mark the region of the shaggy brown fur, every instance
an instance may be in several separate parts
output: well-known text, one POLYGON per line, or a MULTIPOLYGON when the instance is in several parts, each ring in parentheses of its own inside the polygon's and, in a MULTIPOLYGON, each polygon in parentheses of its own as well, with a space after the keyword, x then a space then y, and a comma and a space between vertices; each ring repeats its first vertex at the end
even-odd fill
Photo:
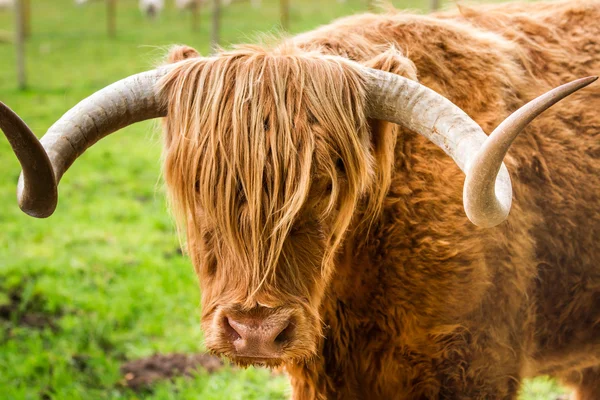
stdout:
POLYGON ((544 112, 517 140, 505 161, 513 179, 514 203, 508 220, 494 229, 479 229, 466 220, 462 207, 463 175, 453 161, 426 139, 383 122, 365 120, 363 83, 356 69, 335 55, 418 80, 456 103, 488 132, 520 105, 555 86, 580 77, 600 73, 600 2, 567 1, 555 3, 493 5, 425 16, 396 13, 353 16, 270 47, 245 46, 207 58, 196 58, 194 50, 178 48, 171 56, 173 62, 187 57, 162 81, 162 90, 169 103, 169 116, 166 120, 165 173, 172 201, 188 234, 188 248, 201 282, 206 345, 244 365, 253 360, 237 359, 218 330, 224 314, 259 309, 283 309, 296 323, 296 335, 280 357, 290 374, 296 399, 515 399, 523 377, 551 374, 576 387, 578 399, 600 399, 600 262, 597 241, 600 236, 600 86, 590 87, 544 112))

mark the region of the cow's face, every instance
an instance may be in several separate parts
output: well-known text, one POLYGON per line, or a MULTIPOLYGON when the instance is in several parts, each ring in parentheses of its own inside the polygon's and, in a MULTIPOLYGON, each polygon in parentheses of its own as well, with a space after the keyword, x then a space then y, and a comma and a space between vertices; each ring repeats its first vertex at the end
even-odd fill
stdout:
MULTIPOLYGON (((216 352, 227 355, 240 364, 257 363, 275 365, 286 359, 308 359, 315 351, 316 340, 321 331, 321 324, 318 310, 326 283, 325 269, 323 263, 331 229, 327 221, 317 216, 322 202, 316 196, 316 190, 310 190, 314 204, 306 204, 302 211, 298 214, 287 232, 265 231, 262 236, 263 244, 268 244, 270 234, 282 236, 280 252, 274 264, 264 260, 253 266, 252 254, 262 245, 252 243, 251 227, 242 224, 234 226, 235 234, 247 242, 238 243, 228 234, 217 229, 218 222, 203 218, 203 223, 197 225, 190 221, 188 238, 189 252, 194 260, 202 291, 202 321, 207 347, 216 352), (244 247, 235 249, 235 245, 244 247)), ((249 205, 242 205, 238 211, 240 220, 247 217, 249 205)))
POLYGON ((335 262, 335 254, 355 216, 359 201, 377 176, 363 105, 363 84, 358 73, 343 63, 312 56, 288 54, 268 55, 254 50, 239 50, 216 58, 190 60, 166 78, 163 89, 169 100, 169 116, 166 120, 165 175, 173 205, 185 222, 189 252, 199 277, 202 293, 202 320, 207 347, 242 364, 258 363, 276 365, 282 362, 306 360, 314 354, 321 327, 319 307, 335 262))

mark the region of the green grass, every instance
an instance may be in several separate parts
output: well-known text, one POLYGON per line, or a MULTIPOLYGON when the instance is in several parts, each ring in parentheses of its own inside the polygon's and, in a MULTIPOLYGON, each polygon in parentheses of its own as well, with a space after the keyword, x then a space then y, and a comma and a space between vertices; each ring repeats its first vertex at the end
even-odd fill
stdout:
MULTIPOLYGON (((165 204, 160 173, 160 137, 153 123, 140 123, 102 141, 78 160, 60 184, 60 202, 54 215, 46 220, 32 219, 19 212, 14 194, 20 168, 5 139, 0 139, 0 307, 11 303, 10 294, 19 293, 18 309, 10 321, 0 320, 0 399, 74 399, 137 398, 141 397, 121 387, 119 367, 124 360, 147 356, 157 352, 198 352, 204 350, 199 322, 199 291, 190 262, 179 254, 175 230, 165 204), (54 324, 40 329, 19 324, 20 317, 31 312, 51 318, 54 324)), ((60 115, 85 96, 118 79, 152 67, 164 54, 166 46, 176 43, 190 44, 206 55, 209 44, 209 15, 204 11, 199 32, 191 33, 189 16, 170 8, 155 22, 146 21, 139 13, 136 0, 119 1, 116 39, 107 39, 104 6, 102 2, 76 8, 70 0, 37 0, 33 2, 32 35, 27 44, 28 90, 17 91, 13 47, 0 43, 0 100, 12 106, 40 136, 60 115)), ((161 383, 143 397, 157 399, 284 399, 289 391, 286 379, 260 369, 238 370, 227 368, 217 373, 161 383)), ((243 3, 224 10, 222 44, 253 41, 256 32, 278 32, 277 0, 266 0, 258 11, 243 3)), ((291 31, 304 31, 337 17, 366 9, 364 1, 350 0, 345 4, 319 0, 291 1, 291 31)), ((552 381, 538 380, 530 383, 522 399, 548 399, 560 390, 552 381)), ((12 14, 0 10, 0 28, 12 31, 12 14)), ((427 1, 394 2, 399 7, 417 9, 426 5, 427 1)))

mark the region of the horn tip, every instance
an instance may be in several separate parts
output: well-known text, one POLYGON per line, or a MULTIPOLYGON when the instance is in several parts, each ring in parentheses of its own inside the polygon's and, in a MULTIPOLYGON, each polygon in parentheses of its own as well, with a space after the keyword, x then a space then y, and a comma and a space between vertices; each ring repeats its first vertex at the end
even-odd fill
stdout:
POLYGON ((574 81, 575 82, 579 83, 579 84, 581 88, 586 86, 594 82, 598 79, 598 76, 589 76, 587 77, 581 78, 574 81))

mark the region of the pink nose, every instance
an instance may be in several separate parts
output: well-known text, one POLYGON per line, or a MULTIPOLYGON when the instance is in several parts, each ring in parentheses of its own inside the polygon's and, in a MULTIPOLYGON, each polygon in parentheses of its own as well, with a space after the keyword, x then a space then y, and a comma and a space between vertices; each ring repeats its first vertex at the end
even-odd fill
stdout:
POLYGON ((267 359, 280 357, 283 346, 293 338, 294 331, 294 327, 289 318, 275 315, 270 315, 266 317, 252 315, 252 316, 228 315, 224 320, 224 329, 228 337, 235 349, 237 357, 243 357, 267 359))

